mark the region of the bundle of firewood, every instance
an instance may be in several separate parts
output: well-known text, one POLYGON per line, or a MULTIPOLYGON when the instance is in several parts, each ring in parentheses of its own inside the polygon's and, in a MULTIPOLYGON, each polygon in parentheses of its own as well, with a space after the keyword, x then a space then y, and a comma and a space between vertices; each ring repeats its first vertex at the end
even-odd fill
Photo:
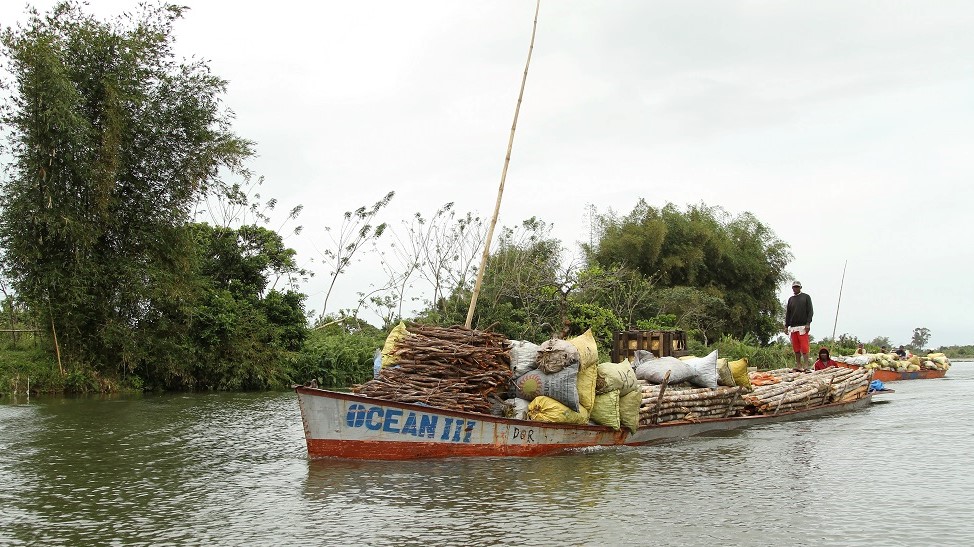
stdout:
POLYGON ((744 405, 740 387, 696 388, 668 387, 664 385, 644 384, 641 387, 643 397, 640 409, 640 425, 649 425, 677 420, 687 420, 691 421, 702 418, 718 418, 736 416, 744 405))
POLYGON ((500 334, 469 329, 460 326, 446 327, 414 324, 407 327, 408 334, 398 341, 393 352, 398 361, 394 366, 384 367, 377 378, 351 388, 354 393, 385 400, 423 404, 453 410, 488 413, 507 390, 512 374, 506 337, 500 334))
POLYGON ((770 371, 781 379, 780 383, 758 386, 750 393, 743 397, 750 413, 775 414, 785 411, 803 409, 835 402, 845 402, 861 396, 867 390, 871 375, 868 371, 835 367, 809 373, 794 372, 787 369, 780 371, 770 371))

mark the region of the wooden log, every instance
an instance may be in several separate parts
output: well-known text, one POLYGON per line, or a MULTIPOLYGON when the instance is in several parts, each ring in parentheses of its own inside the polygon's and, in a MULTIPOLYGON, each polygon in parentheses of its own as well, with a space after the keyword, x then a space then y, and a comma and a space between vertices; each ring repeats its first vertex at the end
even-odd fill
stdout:
POLYGON ((660 385, 659 393, 656 406, 656 417, 652 418, 652 423, 657 423, 659 413, 659 409, 670 377, 671 371, 668 370, 665 375, 661 384, 660 385))

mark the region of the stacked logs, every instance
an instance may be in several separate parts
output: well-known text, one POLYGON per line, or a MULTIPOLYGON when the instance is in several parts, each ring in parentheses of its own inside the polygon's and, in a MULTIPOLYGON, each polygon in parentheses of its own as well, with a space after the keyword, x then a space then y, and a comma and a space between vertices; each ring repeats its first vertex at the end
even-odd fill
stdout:
POLYGON ((421 404, 452 410, 488 413, 507 389, 512 375, 506 337, 497 333, 479 331, 459 326, 447 327, 413 324, 407 328, 408 334, 397 343, 393 353, 399 362, 394 366, 383 368, 377 378, 351 388, 354 393, 385 400, 421 404))
POLYGON ((789 369, 771 372, 782 380, 778 383, 759 386, 743 397, 746 404, 748 413, 773 414, 786 411, 803 409, 835 402, 846 402, 862 396, 867 390, 872 375, 867 371, 835 367, 809 373, 794 372, 789 369))
POLYGON ((866 394, 871 377, 871 372, 863 369, 851 369, 835 367, 811 373, 795 372, 791 369, 784 369, 762 373, 768 376, 773 375, 778 382, 757 386, 749 393, 742 387, 696 388, 648 384, 641 385, 643 399, 640 408, 640 425, 646 426, 672 421, 693 421, 704 418, 721 418, 741 415, 770 414, 819 406, 832 403, 852 401, 866 394))
POLYGON ((641 388, 643 397, 640 409, 640 425, 651 425, 670 421, 681 420, 693 421, 702 418, 718 418, 736 416, 745 405, 741 395, 742 387, 694 388, 677 388, 664 385, 643 384, 641 388))

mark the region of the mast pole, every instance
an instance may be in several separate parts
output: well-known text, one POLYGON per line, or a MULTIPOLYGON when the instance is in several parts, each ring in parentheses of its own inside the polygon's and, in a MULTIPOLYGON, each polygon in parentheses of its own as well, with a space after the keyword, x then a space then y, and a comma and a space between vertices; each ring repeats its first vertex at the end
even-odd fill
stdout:
POLYGON ((846 271, 847 263, 847 259, 844 264, 842 277, 840 284, 840 289, 837 304, 835 320, 833 328, 832 338, 833 344, 835 341, 835 336, 837 324, 837 320, 839 311, 839 307, 841 303, 841 297, 844 284, 844 279, 846 271))
POLYGON ((498 189, 495 207, 488 231, 480 264, 465 323, 465 328, 471 328, 473 317, 482 283, 484 272, 489 255, 489 251, 493 234, 497 221, 512 150, 519 112, 521 106, 529 67, 534 45, 540 4, 540 0, 537 0, 529 50, 517 101, 505 159, 498 189))

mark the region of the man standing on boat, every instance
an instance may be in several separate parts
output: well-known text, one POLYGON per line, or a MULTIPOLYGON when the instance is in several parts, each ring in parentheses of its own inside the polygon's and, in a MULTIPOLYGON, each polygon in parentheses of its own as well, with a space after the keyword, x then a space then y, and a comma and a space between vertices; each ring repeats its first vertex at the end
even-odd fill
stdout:
POLYGON ((790 335, 796 361, 796 368, 800 370, 807 370, 809 366, 809 334, 813 313, 812 301, 809 295, 801 292, 802 284, 796 280, 792 284, 794 295, 789 298, 786 308, 785 329, 790 335))

